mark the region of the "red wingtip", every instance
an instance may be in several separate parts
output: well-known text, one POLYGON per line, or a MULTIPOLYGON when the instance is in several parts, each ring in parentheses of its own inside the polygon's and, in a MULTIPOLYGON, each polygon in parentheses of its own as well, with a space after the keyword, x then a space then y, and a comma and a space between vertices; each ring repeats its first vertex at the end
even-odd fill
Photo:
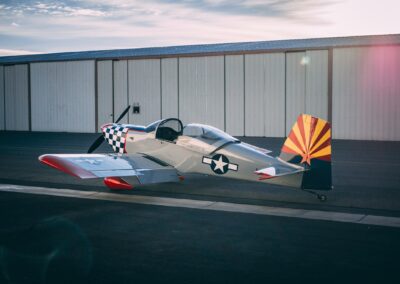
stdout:
POLYGON ((121 178, 119 177, 108 177, 104 178, 104 184, 109 188, 112 190, 132 190, 133 188, 133 186, 121 178))
POLYGON ((92 173, 84 169, 77 166, 71 162, 67 160, 51 155, 43 155, 39 157, 39 161, 49 166, 59 170, 76 177, 84 179, 89 178, 95 178, 98 176, 96 176, 92 173))
POLYGON ((179 176, 179 180, 182 181, 186 180, 185 179, 185 177, 183 176, 179 176))

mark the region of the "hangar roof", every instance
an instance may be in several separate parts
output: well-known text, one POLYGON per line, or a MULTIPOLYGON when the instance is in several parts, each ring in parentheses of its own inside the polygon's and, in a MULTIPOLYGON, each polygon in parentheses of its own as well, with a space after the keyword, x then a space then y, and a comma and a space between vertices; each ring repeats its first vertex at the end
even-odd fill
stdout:
POLYGON ((368 46, 377 45, 396 45, 400 44, 400 34, 393 34, 391 35, 382 35, 364 36, 342 37, 303 39, 269 41, 247 42, 212 44, 159 47, 140 48, 128 49, 102 50, 92 51, 70 52, 44 54, 9 56, 0 57, 0 64, 10 64, 34 62, 63 61, 69 60, 106 59, 145 58, 181 56, 196 55, 233 54, 244 53, 249 53, 277 51, 315 49, 334 47, 368 46))

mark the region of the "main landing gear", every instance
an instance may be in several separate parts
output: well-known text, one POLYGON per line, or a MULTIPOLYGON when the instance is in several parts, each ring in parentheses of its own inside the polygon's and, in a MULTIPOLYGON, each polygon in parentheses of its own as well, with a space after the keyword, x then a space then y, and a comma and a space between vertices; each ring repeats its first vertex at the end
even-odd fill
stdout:
POLYGON ((313 191, 305 189, 302 189, 303 191, 313 195, 317 197, 321 202, 325 202, 327 200, 327 196, 322 194, 319 194, 313 191))

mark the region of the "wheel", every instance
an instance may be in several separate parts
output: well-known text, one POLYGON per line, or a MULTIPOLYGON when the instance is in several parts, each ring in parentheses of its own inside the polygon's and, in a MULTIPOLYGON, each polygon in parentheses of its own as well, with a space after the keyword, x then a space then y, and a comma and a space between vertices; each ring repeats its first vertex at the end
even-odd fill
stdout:
POLYGON ((327 199, 328 198, 324 195, 322 195, 318 194, 317 196, 320 201, 326 201, 327 199))

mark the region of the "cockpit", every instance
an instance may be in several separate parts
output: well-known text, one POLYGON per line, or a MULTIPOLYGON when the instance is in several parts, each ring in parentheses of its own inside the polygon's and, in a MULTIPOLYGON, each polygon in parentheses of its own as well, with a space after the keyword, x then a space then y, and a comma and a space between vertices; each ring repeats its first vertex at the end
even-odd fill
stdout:
MULTIPOLYGON (((146 127, 149 130, 154 127, 156 129, 155 138, 161 140, 176 143, 179 136, 195 139, 190 143, 193 148, 197 146, 209 152, 219 149, 228 144, 235 143, 240 143, 240 140, 239 140, 220 130, 212 126, 194 123, 187 125, 183 127, 182 123, 179 119, 172 118, 161 121, 158 121, 146 127)), ((184 140, 180 140, 181 143, 185 143, 184 140)))

